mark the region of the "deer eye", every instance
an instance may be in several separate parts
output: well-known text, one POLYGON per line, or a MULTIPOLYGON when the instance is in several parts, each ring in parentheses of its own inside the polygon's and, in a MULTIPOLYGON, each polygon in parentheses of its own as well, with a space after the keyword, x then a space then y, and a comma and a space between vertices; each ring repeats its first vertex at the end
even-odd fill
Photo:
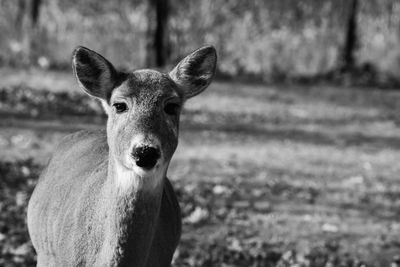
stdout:
POLYGON ((122 113, 126 111, 127 110, 127 106, 126 103, 114 103, 113 106, 115 109, 117 113, 122 113))
POLYGON ((180 107, 180 105, 176 103, 169 103, 167 104, 166 104, 164 108, 164 112, 168 114, 169 115, 174 115, 178 114, 180 107))

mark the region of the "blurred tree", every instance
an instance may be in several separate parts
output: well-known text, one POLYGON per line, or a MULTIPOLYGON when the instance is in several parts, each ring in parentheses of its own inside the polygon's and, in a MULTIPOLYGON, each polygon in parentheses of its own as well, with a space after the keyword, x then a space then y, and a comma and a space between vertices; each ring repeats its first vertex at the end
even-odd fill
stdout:
POLYGON ((358 44, 358 34, 357 30, 358 26, 357 23, 359 4, 359 0, 351 0, 347 25, 345 30, 346 30, 345 40, 343 49, 342 54, 341 67, 340 65, 341 71, 346 72, 351 71, 355 66, 355 52, 357 48, 358 44))
POLYGON ((26 6, 26 0, 18 0, 18 9, 15 22, 16 29, 17 29, 19 33, 21 33, 23 24, 23 19, 25 14, 26 6))
POLYGON ((39 27, 38 23, 39 21, 40 11, 42 4, 42 0, 19 0, 17 6, 18 4, 17 12, 15 20, 15 26, 22 44, 23 49, 22 54, 22 60, 24 65, 29 65, 35 60, 34 51, 35 42, 37 42, 36 37, 39 31, 39 27), (28 16, 28 20, 24 19, 28 16))
POLYGON ((40 9, 42 1, 40 0, 32 0, 31 9, 31 18, 32 28, 36 28, 38 22, 40 9))
POLYGON ((148 27, 148 34, 149 42, 147 48, 147 64, 149 67, 152 66, 162 67, 167 63, 170 53, 169 31, 169 26, 170 4, 169 0, 149 0, 148 27), (154 22, 155 20, 155 26, 153 22, 154 22))

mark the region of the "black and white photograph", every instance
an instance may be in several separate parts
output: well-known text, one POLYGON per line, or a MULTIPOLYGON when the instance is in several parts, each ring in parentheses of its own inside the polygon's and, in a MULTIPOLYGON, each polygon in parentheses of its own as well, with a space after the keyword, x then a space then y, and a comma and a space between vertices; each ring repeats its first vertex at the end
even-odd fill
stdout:
POLYGON ((113 0, 0 0, 0 267, 331 267, 400 267, 400 0, 113 0))

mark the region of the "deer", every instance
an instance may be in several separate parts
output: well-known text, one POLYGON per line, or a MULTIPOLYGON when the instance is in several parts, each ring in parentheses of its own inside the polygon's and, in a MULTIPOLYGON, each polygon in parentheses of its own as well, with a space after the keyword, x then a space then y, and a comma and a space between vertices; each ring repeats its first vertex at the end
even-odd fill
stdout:
POLYGON ((90 96, 100 100, 107 116, 106 129, 92 130, 82 130, 65 136, 56 147, 55 151, 41 175, 29 201, 27 215, 28 232, 37 255, 37 266, 170 266, 181 235, 181 213, 178 201, 170 181, 166 176, 169 164, 178 144, 179 122, 183 105, 186 100, 199 94, 207 88, 213 79, 216 67, 217 55, 214 47, 208 46, 197 49, 183 59, 168 73, 147 69, 128 71, 119 71, 103 56, 83 46, 78 46, 74 51, 72 57, 72 66, 74 75, 80 88, 90 96))

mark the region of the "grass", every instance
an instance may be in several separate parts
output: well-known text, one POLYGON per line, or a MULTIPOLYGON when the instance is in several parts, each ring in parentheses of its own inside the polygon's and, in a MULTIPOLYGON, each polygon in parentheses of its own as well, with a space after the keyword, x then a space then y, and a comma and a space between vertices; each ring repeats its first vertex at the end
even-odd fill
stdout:
MULTIPOLYGON (((327 86, 314 87, 249 85, 236 83, 214 82, 206 92, 187 103, 182 118, 180 144, 171 163, 169 174, 174 183, 196 197, 199 209, 183 200, 183 208, 186 214, 178 266, 197 266, 199 260, 184 254, 188 248, 201 249, 204 244, 221 244, 233 251, 248 248, 259 251, 264 249, 256 246, 262 241, 281 253, 295 250, 298 258, 313 254, 316 248, 332 247, 344 255, 348 253, 353 259, 362 259, 374 266, 387 266, 400 249, 400 183, 399 172, 400 145, 399 110, 400 91, 384 91, 371 88, 338 88, 327 86)), ((80 116, 69 118, 66 114, 56 118, 44 119, 14 118, 4 115, 0 124, 0 160, 19 161, 30 157, 41 166, 46 162, 54 146, 63 135, 81 128, 102 128, 102 121, 80 120, 80 116)), ((67 90, 78 92, 70 80, 62 80, 54 85, 45 77, 33 86, 37 89, 61 92, 67 90)), ((71 75, 62 73, 51 74, 47 77, 57 76, 60 80, 71 75)), ((4 79, 2 86, 16 86, 10 82, 16 79, 4 79)), ((196 254, 211 257, 212 252, 203 251, 196 254)))

